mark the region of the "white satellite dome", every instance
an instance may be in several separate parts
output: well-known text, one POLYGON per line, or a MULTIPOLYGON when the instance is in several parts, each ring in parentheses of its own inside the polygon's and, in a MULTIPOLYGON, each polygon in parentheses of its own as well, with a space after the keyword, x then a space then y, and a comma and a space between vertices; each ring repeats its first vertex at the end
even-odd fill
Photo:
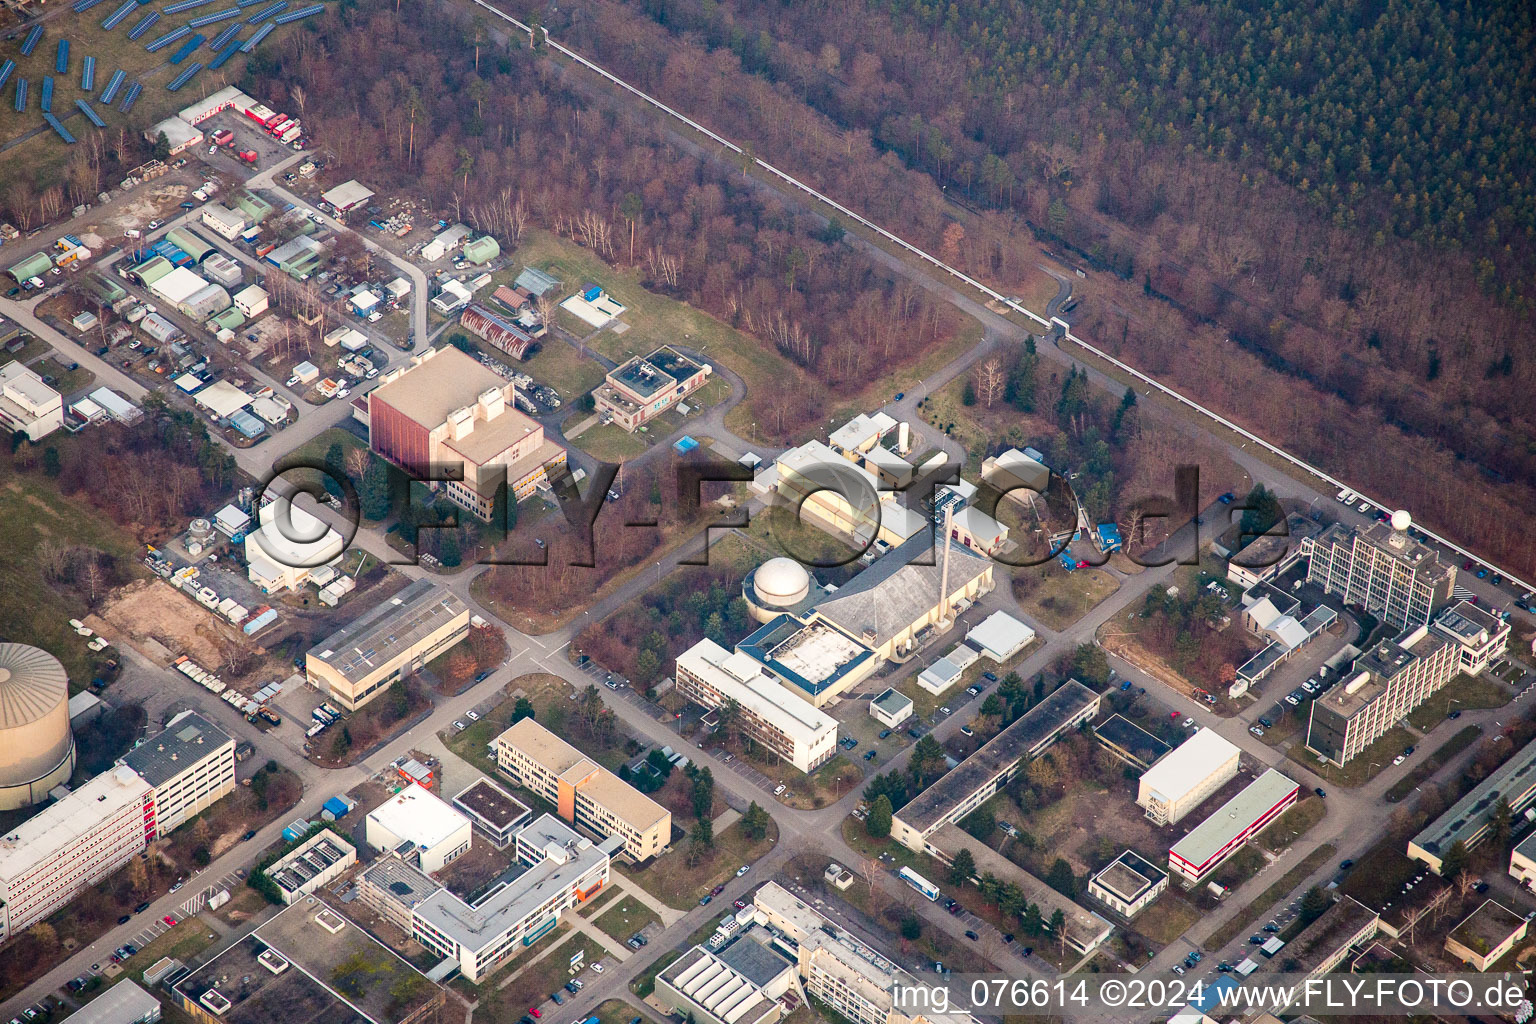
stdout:
POLYGON ((1401 532, 1408 530, 1411 525, 1412 521, 1410 513, 1406 510, 1399 510, 1393 512, 1390 520, 1392 529, 1401 532))
POLYGON ((811 579, 807 570, 798 562, 788 557, 781 556, 772 559, 762 565, 755 571, 753 579, 753 590, 759 602, 764 605, 779 607, 791 606, 806 598, 810 592, 811 579))

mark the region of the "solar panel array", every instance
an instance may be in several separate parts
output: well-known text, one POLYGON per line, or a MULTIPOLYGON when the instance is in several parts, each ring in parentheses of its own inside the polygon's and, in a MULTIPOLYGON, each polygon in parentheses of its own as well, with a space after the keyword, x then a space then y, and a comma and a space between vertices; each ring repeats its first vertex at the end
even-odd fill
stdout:
POLYGON ((75 138, 72 135, 60 122, 52 113, 44 113, 44 119, 50 127, 58 133, 65 143, 72 144, 76 142, 75 138))
POLYGON ((234 38, 244 26, 238 23, 225 27, 207 43, 210 50, 217 52, 221 51, 230 40, 234 38))
POLYGON ((77 0, 72 6, 72 10, 77 13, 82 13, 104 1, 105 0, 77 0))
POLYGON ((0 66, 0 88, 3 88, 15 71, 16 65, 15 60, 7 59, 0 66))
POLYGON ((317 3, 297 10, 291 11, 274 18, 274 24, 281 25, 294 22, 322 12, 324 8, 323 4, 317 3))
POLYGON ((30 56, 38 44, 42 37, 44 32, 44 26, 40 24, 33 26, 25 38, 20 48, 21 55, 25 57, 30 56))
POLYGON ((126 72, 119 68, 111 77, 99 98, 100 102, 107 105, 111 104, 126 79, 126 72))
POLYGON ((212 3, 215 0, 180 0, 167 6, 163 9, 163 13, 167 15, 176 14, 212 3))
POLYGON ((203 64, 199 62, 194 62, 185 69, 174 79, 167 85, 168 91, 175 92, 181 88, 198 72, 203 68, 203 64))
POLYGON ((168 61, 173 65, 178 65, 195 51, 205 40, 203 34, 196 34, 186 40, 172 55, 168 61))
POLYGON ((241 42, 237 39, 231 39, 212 61, 208 64, 209 70, 216 70, 222 67, 225 62, 236 53, 241 52, 241 42))
POLYGON ((137 7, 136 0, 127 0, 101 23, 104 30, 113 30, 126 19, 137 7))
POLYGON ((192 28, 183 26, 166 33, 146 45, 146 50, 151 53, 155 52, 167 46, 184 38, 192 33, 192 28))
POLYGON ((269 23, 260 28, 253 36, 240 47, 241 52, 248 53, 252 52, 275 28, 275 24, 269 23))
POLYGON ((230 8, 225 10, 200 16, 189 21, 188 26, 195 28, 199 28, 232 18, 240 17, 241 13, 240 8, 230 8))
POLYGON ((70 50, 70 43, 68 39, 58 41, 56 55, 55 70, 57 74, 65 74, 68 69, 68 65, 70 50))
POLYGON ((160 12, 156 11, 151 11, 144 16, 127 35, 130 40, 136 40, 146 33, 150 27, 154 25, 161 17, 160 12))
POLYGON ((83 92, 90 93, 94 87, 96 60, 94 56, 86 55, 83 60, 81 82, 80 88, 83 92))
POLYGON ((54 80, 52 76, 44 76, 42 86, 40 97, 40 110, 45 113, 50 113, 54 86, 54 80))
POLYGON ((247 19, 247 25, 254 25, 266 19, 287 9, 290 0, 277 0, 247 19))
POLYGON ((142 91, 142 84, 138 82, 134 82, 130 87, 122 102, 118 108, 120 112, 125 114, 129 112, 142 91))
POLYGON ((78 108, 87 119, 91 121, 93 125, 99 128, 105 128, 106 124, 85 100, 77 98, 74 102, 78 108))
POLYGON ((28 82, 26 78, 18 78, 16 85, 14 108, 18 113, 25 109, 28 89, 28 82))

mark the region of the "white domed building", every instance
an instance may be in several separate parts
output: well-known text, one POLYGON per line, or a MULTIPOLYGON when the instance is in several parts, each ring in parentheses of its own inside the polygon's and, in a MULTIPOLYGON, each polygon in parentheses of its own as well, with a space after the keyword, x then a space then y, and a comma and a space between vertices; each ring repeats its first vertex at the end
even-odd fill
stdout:
POLYGON ((754 619, 762 624, 784 614, 797 615, 814 597, 819 599, 824 593, 804 566, 792 558, 780 556, 763 563, 743 580, 743 596, 754 619))
POLYGON ((70 727, 68 677, 60 662, 45 651, 25 644, 0 643, 0 810, 12 810, 44 801, 51 790, 69 780, 75 765, 76 752, 70 727))

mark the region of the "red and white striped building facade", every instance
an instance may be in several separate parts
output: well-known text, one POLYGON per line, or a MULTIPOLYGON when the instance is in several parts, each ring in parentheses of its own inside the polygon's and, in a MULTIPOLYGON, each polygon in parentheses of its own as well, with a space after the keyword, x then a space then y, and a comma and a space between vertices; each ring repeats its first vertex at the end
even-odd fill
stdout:
POLYGON ((0 839, 0 944, 64 907, 85 888, 103 879, 145 848, 156 827, 154 789, 129 767, 119 765, 77 789, 0 839))
POLYGON ((1300 785, 1274 769, 1269 769, 1211 815, 1170 849, 1169 870, 1190 885, 1202 883, 1227 859, 1298 801, 1300 785))

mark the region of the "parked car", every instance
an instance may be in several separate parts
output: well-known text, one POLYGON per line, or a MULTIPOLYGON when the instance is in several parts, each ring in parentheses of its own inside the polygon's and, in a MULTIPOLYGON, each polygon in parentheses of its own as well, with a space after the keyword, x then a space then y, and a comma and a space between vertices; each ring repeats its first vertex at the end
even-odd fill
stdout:
POLYGON ((242 841, 249 841, 255 838, 257 834, 256 830, 252 829, 247 831, 242 837, 242 841))
POLYGON ((1320 798, 1326 798, 1326 793, 1324 789, 1320 787, 1316 787, 1313 792, 1320 798))
POLYGON ((968 939, 972 941, 976 941, 979 940, 979 934, 972 930, 968 930, 964 933, 968 939))
POLYGON ((983 678, 990 682, 996 683, 999 677, 994 672, 989 671, 984 673, 983 674, 983 678))
POLYGON ((169 927, 174 927, 177 923, 176 919, 170 915, 165 915, 161 920, 169 927))
POLYGON ((750 871, 750 865, 742 865, 736 873, 736 877, 741 877, 750 871))

